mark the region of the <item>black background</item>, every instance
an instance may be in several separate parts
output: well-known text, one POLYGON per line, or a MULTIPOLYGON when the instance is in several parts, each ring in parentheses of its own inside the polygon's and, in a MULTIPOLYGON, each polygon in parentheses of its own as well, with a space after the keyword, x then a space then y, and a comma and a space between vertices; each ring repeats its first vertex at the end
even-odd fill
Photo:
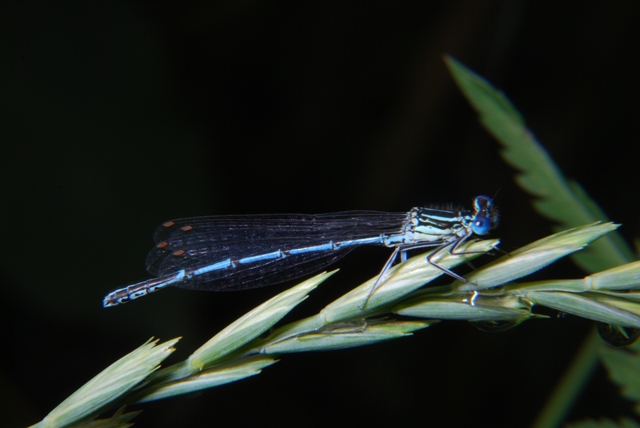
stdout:
MULTIPOLYGON (((2 138, 1 351, 0 391, 3 420, 13 427, 34 423, 102 369, 153 336, 165 339, 184 336, 167 364, 181 360, 225 326, 256 305, 285 289, 286 285, 235 293, 210 293, 170 289, 115 309, 102 309, 101 300, 107 291, 147 278, 143 263, 155 226, 168 219, 197 215, 290 212, 327 212, 354 209, 405 211, 416 205, 445 202, 469 206, 474 195, 495 195, 503 219, 495 234, 507 251, 549 234, 551 224, 531 210, 530 198, 513 183, 514 172, 500 160, 498 144, 487 135, 449 77, 442 56, 450 53, 506 92, 567 176, 579 180, 631 240, 637 233, 637 177, 638 21, 640 6, 636 1, 591 2, 463 1, 441 2, 191 2, 183 7, 174 2, 18 2, 0 7, 3 23, 2 138)), ((533 321, 501 334, 482 333, 463 322, 445 322, 402 340, 345 351, 287 356, 258 376, 205 392, 137 407, 145 410, 136 420, 142 426, 236 425, 329 426, 423 423, 433 426, 478 424, 525 426, 530 424, 591 327, 591 322, 570 317, 533 321)), ((358 250, 336 265, 342 269, 285 320, 291 321, 310 314, 380 270, 389 250, 375 248, 358 250)), ((631 414, 631 405, 621 400, 601 369, 568 419, 631 414)), ((562 261, 535 278, 583 276, 569 261, 562 261)))

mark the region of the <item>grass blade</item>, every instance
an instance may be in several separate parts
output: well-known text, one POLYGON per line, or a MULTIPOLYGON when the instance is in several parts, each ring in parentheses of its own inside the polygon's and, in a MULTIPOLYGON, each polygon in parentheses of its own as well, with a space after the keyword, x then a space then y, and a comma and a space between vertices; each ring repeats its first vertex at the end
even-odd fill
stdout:
MULTIPOLYGON (((523 189, 539 199, 535 200, 533 205, 541 214, 559 223, 555 230, 560 230, 598 221, 607 221, 606 215, 577 183, 568 181, 526 125, 521 115, 503 93, 496 89, 492 85, 451 57, 446 57, 445 60, 457 84, 479 115, 480 122, 503 146, 501 154, 505 161, 520 171, 515 180, 523 189)), ((617 233, 612 233, 585 251, 572 255, 573 260, 587 272, 602 270, 635 260, 631 249, 617 233)))

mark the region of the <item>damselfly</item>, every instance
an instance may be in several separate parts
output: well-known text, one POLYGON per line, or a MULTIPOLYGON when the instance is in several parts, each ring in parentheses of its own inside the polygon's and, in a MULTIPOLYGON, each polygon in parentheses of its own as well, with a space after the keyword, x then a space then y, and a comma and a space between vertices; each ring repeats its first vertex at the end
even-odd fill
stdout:
POLYGON ((413 208, 407 213, 392 213, 372 211, 352 211, 315 215, 294 214, 217 216, 189 218, 165 222, 157 228, 153 238, 157 245, 149 253, 146 260, 147 272, 158 277, 113 291, 104 298, 103 306, 108 307, 122 304, 169 286, 196 290, 225 291, 255 288, 292 280, 319 270, 333 263, 358 246, 367 245, 378 245, 395 248, 371 291, 375 289, 400 254, 401 260, 406 261, 406 251, 428 247, 439 247, 427 257, 428 262, 454 278, 464 281, 459 275, 435 263, 432 258, 446 250, 456 255, 460 245, 472 235, 484 235, 497 225, 498 215, 491 198, 479 195, 474 201, 474 210, 458 210, 427 208, 413 208))

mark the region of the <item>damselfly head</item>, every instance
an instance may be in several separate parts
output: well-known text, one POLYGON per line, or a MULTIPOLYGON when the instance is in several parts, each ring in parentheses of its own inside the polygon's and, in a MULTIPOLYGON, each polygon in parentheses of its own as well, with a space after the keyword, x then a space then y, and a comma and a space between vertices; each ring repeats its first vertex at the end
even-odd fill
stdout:
POLYGON ((472 228, 475 234, 483 235, 498 226, 498 220, 499 216, 497 208, 493 204, 492 198, 482 195, 475 198, 474 202, 475 216, 472 224, 472 228))

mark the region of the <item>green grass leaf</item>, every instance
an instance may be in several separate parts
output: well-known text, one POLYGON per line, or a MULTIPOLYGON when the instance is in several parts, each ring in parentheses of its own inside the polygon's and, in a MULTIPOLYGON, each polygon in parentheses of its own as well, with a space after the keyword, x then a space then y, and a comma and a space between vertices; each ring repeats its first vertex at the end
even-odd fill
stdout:
POLYGON ((414 331, 428 327, 438 321, 407 321, 385 320, 371 320, 360 323, 332 325, 318 331, 298 336, 290 336, 283 340, 273 342, 262 348, 260 352, 267 354, 278 354, 317 351, 329 351, 349 348, 373 344, 379 342, 395 339, 411 335, 414 331))
POLYGON ((118 360, 100 373, 75 392, 48 414, 38 426, 43 427, 60 427, 69 425, 98 412, 105 406, 114 401, 137 385, 151 373, 159 368, 159 364, 175 350, 172 346, 180 339, 172 339, 157 346, 158 340, 150 340, 140 347, 118 360))
POLYGON ((260 373, 262 369, 275 363, 277 360, 271 357, 263 356, 253 356, 229 362, 208 370, 203 371, 183 379, 177 381, 158 384, 147 389, 138 397, 131 400, 139 403, 148 402, 179 395, 191 393, 237 381, 260 373))
POLYGON ((216 335, 192 354, 188 361, 189 366, 195 370, 199 370, 205 366, 211 364, 249 342, 269 329, 296 306, 308 297, 308 293, 314 289, 332 275, 335 271, 329 273, 323 272, 283 292, 247 313, 216 335))
MULTIPOLYGON (((537 198, 532 204, 541 214, 559 223, 555 230, 560 230, 598 221, 608 221, 605 214, 577 183, 568 181, 526 125, 521 115, 504 94, 482 78, 451 57, 446 57, 445 61, 457 84, 479 115, 480 122, 503 146, 501 154, 505 161, 521 172, 515 179, 522 188, 537 198)), ((573 260, 587 272, 602 270, 635 260, 631 249, 617 233, 613 233, 585 251, 572 256, 573 260)))
POLYGON ((606 367, 611 380, 621 388, 621 394, 625 397, 637 403, 640 402, 640 353, 636 352, 620 352, 617 349, 603 348, 600 353, 602 360, 606 367))
POLYGON ((464 284, 458 284, 457 288, 461 291, 475 291, 490 287, 494 287, 530 274, 554 262, 560 258, 582 249, 587 245, 607 234, 615 230, 619 226, 612 223, 595 223, 562 231, 534 242, 512 252, 488 264, 466 276, 468 282, 464 284))

